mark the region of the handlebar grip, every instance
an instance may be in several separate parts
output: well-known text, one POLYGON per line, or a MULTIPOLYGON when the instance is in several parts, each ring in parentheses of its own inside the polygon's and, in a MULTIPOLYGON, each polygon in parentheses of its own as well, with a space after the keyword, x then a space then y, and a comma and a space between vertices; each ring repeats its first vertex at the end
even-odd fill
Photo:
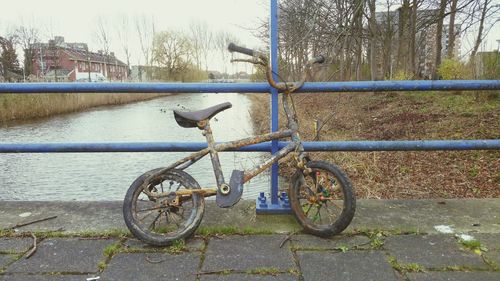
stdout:
POLYGON ((325 62, 325 57, 323 55, 319 55, 319 56, 313 58, 312 61, 313 65, 315 63, 321 64, 325 62))
POLYGON ((233 43, 230 43, 228 46, 228 50, 231 52, 236 52, 244 54, 250 56, 254 56, 255 52, 254 50, 247 48, 239 46, 233 43))

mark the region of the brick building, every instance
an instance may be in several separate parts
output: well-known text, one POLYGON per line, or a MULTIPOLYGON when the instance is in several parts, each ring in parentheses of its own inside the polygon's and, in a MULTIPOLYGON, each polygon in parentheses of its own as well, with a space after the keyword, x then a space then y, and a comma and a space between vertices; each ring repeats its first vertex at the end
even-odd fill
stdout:
POLYGON ((37 43, 30 46, 34 50, 33 67, 33 75, 40 79, 59 82, 68 81, 91 81, 95 82, 104 81, 122 81, 127 79, 129 71, 127 65, 114 56, 114 53, 106 54, 100 51, 96 53, 88 51, 88 46, 84 43, 69 43, 65 42, 63 37, 58 36, 46 43, 37 43))

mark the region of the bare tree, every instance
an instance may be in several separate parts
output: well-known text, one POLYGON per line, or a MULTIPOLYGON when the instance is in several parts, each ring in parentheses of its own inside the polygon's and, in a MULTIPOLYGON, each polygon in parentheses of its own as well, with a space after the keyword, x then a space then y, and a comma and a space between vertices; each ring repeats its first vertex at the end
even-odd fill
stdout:
POLYGON ((493 0, 485 0, 481 2, 478 5, 480 13, 479 22, 479 26, 474 46, 471 53, 471 58, 473 61, 476 54, 479 49, 481 43, 484 38, 485 34, 483 33, 485 29, 485 23, 488 16, 489 15, 491 15, 491 11, 493 10, 498 11, 498 6, 492 6, 491 4, 493 0))
POLYGON ((130 35, 131 31, 129 19, 126 15, 121 15, 123 16, 118 17, 116 22, 115 29, 120 45, 125 56, 128 70, 130 70, 130 60, 131 56, 130 47, 130 35))
POLYGON ((151 55, 152 49, 153 39, 155 35, 155 21, 153 17, 148 17, 144 15, 143 16, 135 18, 135 29, 136 29, 145 65, 148 66, 151 64, 151 55))
POLYGON ((97 19, 97 25, 95 33, 95 37, 100 46, 101 50, 102 50, 105 57, 106 63, 105 75, 109 78, 111 77, 109 73, 110 72, 109 65, 109 57, 111 40, 109 23, 108 22, 104 17, 100 16, 97 19))
POLYGON ((455 20, 457 12, 457 8, 458 0, 451 0, 450 15, 449 25, 448 36, 447 59, 448 57, 450 59, 454 57, 455 40, 456 36, 455 25, 455 20))
POLYGON ((21 70, 19 66, 18 58, 16 52, 16 45, 18 39, 16 35, 11 34, 6 37, 0 37, 0 71, 4 78, 6 80, 10 82, 18 80, 21 78, 20 74, 21 70))
POLYGON ((436 48, 435 59, 434 68, 432 72, 432 77, 434 80, 438 79, 438 75, 437 70, 439 66, 441 63, 442 57, 441 52, 442 54, 442 43, 443 25, 445 14, 447 4, 447 0, 440 0, 439 11, 438 16, 439 18, 437 23, 436 34, 436 48))
POLYGON ((190 25, 190 35, 192 40, 193 52, 195 61, 198 68, 202 70, 202 63, 205 70, 208 71, 208 57, 213 44, 213 35, 208 26, 206 22, 201 22, 192 22, 190 25))
POLYGON ((213 43, 215 48, 219 53, 221 57, 221 60, 223 64, 223 72, 227 74, 227 66, 229 62, 231 55, 228 50, 227 48, 230 42, 231 43, 238 43, 238 41, 233 35, 226 31, 219 31, 215 34, 213 43))
POLYGON ((25 75, 33 74, 33 62, 35 58, 36 52, 34 48, 34 44, 40 42, 40 30, 36 26, 36 24, 32 23, 25 23, 23 19, 21 19, 21 24, 15 31, 16 36, 19 40, 19 44, 20 44, 24 51, 24 71, 25 75))
POLYGON ((377 63, 376 58, 377 42, 379 38, 378 33, 376 18, 376 0, 368 0, 369 16, 368 20, 369 24, 369 56, 370 72, 370 76, 371 80, 378 80, 377 73, 377 63))

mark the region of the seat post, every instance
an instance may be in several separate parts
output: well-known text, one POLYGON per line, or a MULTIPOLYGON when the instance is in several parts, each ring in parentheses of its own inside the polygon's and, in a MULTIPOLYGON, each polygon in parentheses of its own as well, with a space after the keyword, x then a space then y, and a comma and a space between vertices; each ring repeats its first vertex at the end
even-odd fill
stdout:
POLYGON ((218 155, 218 153, 215 148, 215 143, 210 125, 209 120, 210 119, 206 119, 199 122, 198 122, 200 130, 201 128, 203 132, 203 134, 206 138, 209 150, 213 168, 217 183, 218 188, 225 184, 224 178, 220 162, 218 155))

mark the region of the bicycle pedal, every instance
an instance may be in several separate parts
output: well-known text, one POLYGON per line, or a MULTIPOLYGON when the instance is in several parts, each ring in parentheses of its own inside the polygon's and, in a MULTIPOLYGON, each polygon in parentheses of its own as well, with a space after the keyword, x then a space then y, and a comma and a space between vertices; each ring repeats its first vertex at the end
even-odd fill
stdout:
POLYGON ((244 172, 239 170, 233 170, 230 181, 229 185, 230 189, 229 193, 225 195, 220 192, 222 191, 217 190, 216 198, 216 202, 218 206, 222 208, 226 208, 230 207, 234 205, 241 199, 243 192, 243 182, 244 172))

